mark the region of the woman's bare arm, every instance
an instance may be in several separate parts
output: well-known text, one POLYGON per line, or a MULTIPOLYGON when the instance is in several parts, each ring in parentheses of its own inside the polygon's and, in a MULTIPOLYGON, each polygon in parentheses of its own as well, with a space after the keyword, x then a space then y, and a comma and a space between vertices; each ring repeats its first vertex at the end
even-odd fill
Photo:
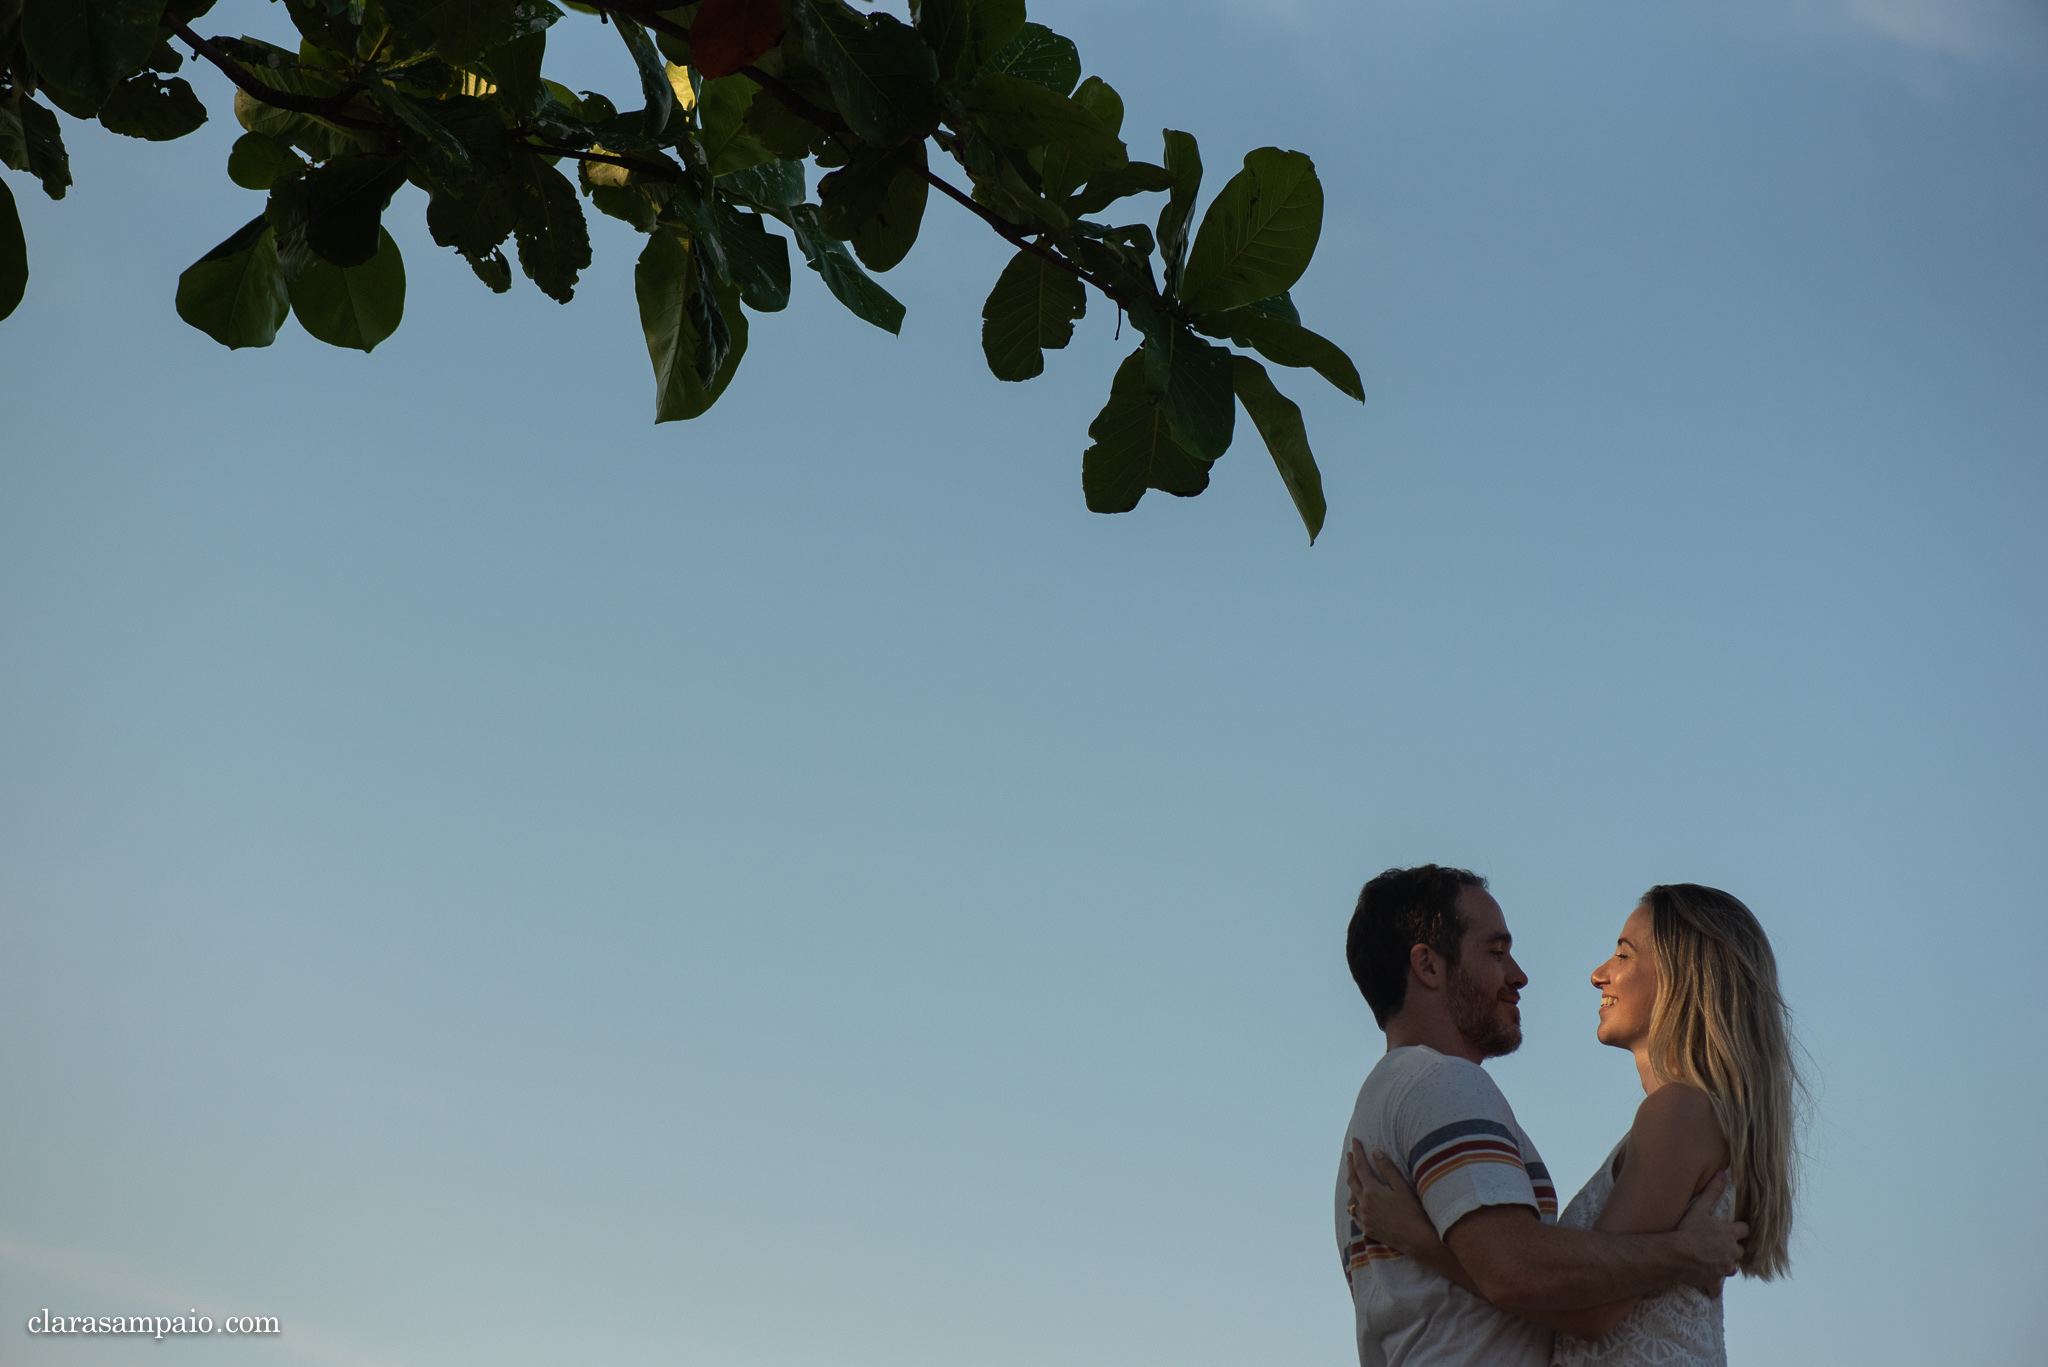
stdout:
MULTIPOLYGON (((1638 1111, 1622 1153, 1614 1188, 1595 1226, 1599 1232, 1622 1234, 1674 1230, 1690 1206, 1728 1161, 1728 1147, 1709 1099, 1696 1088, 1669 1083, 1645 1098, 1638 1111)), ((1576 1324, 1559 1323, 1552 1326, 1590 1341, 1605 1336, 1641 1299, 1633 1298, 1573 1314, 1576 1324)))

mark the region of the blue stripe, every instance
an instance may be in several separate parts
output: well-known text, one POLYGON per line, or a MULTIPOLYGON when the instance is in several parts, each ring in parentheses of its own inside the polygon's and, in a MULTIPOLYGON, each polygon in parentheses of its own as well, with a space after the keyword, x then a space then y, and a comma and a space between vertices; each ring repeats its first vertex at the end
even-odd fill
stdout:
POLYGON ((1528 1174, 1533 1181, 1551 1181, 1545 1165, 1540 1162, 1526 1162, 1525 1166, 1528 1174))
POLYGON ((1478 1134, 1496 1136, 1507 1140, 1520 1149, 1519 1139, 1510 1129, 1495 1122, 1481 1119, 1458 1121, 1442 1127, 1427 1135, 1412 1148, 1409 1157, 1409 1168, 1412 1173, 1426 1154, 1455 1140, 1478 1134))

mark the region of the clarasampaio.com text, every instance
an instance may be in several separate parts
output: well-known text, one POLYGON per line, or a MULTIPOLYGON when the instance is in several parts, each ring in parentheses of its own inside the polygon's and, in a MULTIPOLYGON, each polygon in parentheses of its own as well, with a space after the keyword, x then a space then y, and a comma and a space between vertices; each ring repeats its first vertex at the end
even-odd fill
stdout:
POLYGON ((280 1321, 276 1316, 226 1316, 217 1322, 210 1316, 196 1314, 173 1316, 53 1316, 46 1307, 28 1319, 27 1330, 34 1334, 139 1334, 161 1339, 167 1334, 213 1333, 242 1334, 281 1334, 280 1321))

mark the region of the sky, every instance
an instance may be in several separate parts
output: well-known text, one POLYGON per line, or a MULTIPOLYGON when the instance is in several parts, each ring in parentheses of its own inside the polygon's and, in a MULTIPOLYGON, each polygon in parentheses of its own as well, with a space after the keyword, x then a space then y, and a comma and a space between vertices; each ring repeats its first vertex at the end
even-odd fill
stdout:
MULTIPOLYGON (((1000 384, 977 355, 979 303, 1008 253, 982 226, 934 199, 918 248, 885 282, 910 308, 899 339, 854 320, 805 271, 711 414, 657 428, 624 225, 594 218, 597 261, 566 308, 521 282, 497 298, 426 236, 416 190, 389 214, 411 282, 404 327, 368 357, 287 330, 270 350, 227 353, 174 315, 176 275, 260 207, 222 174, 234 128, 223 81, 196 76, 215 118, 187 140, 147 146, 66 122, 78 185, 58 204, 10 172, 35 271, 0 353, 0 1343, 8 1363, 407 1367, 1350 1363, 1355 1348, 1329 1213, 1339 1138, 1381 1041, 1342 964, 1342 933, 1360 883, 1388 865, 1450 861, 1491 877, 1527 972, 1524 1049, 1489 1066, 1568 1192, 1623 1133, 1640 1094, 1630 1059, 1595 1043, 1592 971, 1645 886, 1700 880, 1747 900, 1775 942, 1815 1095, 1790 1279, 1728 1288, 1731 1361, 2037 1364, 2048 1341, 2035 1150, 2048 1100, 2028 1039, 2042 999, 2048 553, 2048 19, 2020 0, 1036 0, 1126 101, 1134 154, 1156 158, 1162 125, 1198 134, 1213 190, 1254 146, 1310 152, 1329 206, 1300 311, 1359 361, 1364 406, 1293 370, 1332 508, 1313 548, 1247 424, 1204 496, 1090 515, 1077 478, 1086 429, 1129 342, 1100 300, 1037 382, 1000 384), (24 1329, 51 1313, 278 1315, 274 1339, 50 1340, 24 1329)), ((573 16, 554 42, 574 85, 632 88, 617 42, 573 16)), ((283 36, 271 5, 223 0, 206 30, 283 36)))

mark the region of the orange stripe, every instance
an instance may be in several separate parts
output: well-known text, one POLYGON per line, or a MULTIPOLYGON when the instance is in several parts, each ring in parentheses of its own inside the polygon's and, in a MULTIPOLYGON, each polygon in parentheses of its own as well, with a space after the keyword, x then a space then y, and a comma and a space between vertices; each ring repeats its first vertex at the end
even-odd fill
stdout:
POLYGON ((1520 1162, 1490 1153, 1473 1153, 1440 1168, 1421 1181, 1418 1186, 1418 1194, 1424 1194, 1441 1178, 1466 1166, 1484 1163, 1492 1163, 1521 1168, 1520 1162))
POLYGON ((1418 1180, 1426 1180, 1427 1176, 1436 1166, 1469 1153, 1480 1152, 1494 1152, 1510 1157, 1519 1164, 1522 1160, 1517 1147, 1502 1140, 1487 1137, 1468 1140, 1438 1150, 1420 1164, 1417 1169, 1418 1180))

